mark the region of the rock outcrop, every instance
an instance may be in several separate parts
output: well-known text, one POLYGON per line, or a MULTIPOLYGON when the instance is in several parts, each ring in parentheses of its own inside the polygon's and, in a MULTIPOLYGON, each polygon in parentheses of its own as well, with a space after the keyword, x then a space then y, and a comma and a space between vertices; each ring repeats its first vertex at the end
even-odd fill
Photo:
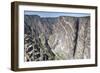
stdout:
POLYGON ((24 18, 24 39, 25 61, 37 61, 54 60, 62 60, 79 59, 90 58, 90 18, 89 16, 85 17, 75 17, 67 16, 51 17, 41 17, 37 15, 25 15, 24 18))

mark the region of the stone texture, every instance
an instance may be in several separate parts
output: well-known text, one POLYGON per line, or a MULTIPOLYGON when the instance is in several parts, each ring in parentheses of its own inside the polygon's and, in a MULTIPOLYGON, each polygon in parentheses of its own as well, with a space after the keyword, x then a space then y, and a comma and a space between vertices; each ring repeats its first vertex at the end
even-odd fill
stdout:
POLYGON ((75 59, 79 59, 90 58, 90 17, 73 17, 67 16, 51 17, 41 17, 37 15, 25 15, 24 18, 24 39, 25 61, 37 61, 54 60, 64 60, 75 59))

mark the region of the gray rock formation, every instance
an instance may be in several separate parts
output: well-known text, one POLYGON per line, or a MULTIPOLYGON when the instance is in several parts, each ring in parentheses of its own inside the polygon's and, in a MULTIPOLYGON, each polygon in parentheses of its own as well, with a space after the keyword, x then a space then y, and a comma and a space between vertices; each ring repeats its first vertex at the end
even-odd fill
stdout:
POLYGON ((75 17, 67 16, 51 17, 41 17, 37 15, 25 15, 24 18, 24 39, 25 61, 37 61, 54 60, 62 60, 79 59, 90 58, 90 18, 89 16, 85 17, 75 17))
POLYGON ((79 20, 79 29, 78 34, 77 45, 75 54, 75 58, 79 59, 82 58, 80 59, 86 58, 90 58, 90 18, 88 17, 80 17, 79 20))

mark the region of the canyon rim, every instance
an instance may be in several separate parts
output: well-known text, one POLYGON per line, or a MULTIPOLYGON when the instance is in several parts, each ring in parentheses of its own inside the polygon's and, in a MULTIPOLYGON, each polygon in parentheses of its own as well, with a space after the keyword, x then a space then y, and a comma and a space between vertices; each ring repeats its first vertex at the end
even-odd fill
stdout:
MULTIPOLYGON (((29 12, 31 11, 26 11, 27 13, 25 13, 24 14, 24 60, 25 62, 36 61, 40 61, 57 60, 66 60, 83 59, 89 59, 91 57, 90 54, 90 21, 90 15, 85 15, 79 14, 82 16, 77 16, 78 12, 77 14, 72 16, 72 13, 67 13, 53 12, 55 13, 49 12, 39 12, 40 14, 44 13, 43 14, 42 16, 33 12, 33 14, 27 14, 29 13, 27 12, 31 13, 29 12)), ((73 14, 75 14, 74 12, 73 14)))

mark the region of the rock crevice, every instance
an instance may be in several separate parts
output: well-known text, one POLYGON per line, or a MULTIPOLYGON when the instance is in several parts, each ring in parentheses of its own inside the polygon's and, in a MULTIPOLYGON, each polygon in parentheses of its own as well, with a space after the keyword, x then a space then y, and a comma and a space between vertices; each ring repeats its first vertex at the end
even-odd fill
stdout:
POLYGON ((55 60, 62 60, 79 59, 90 58, 90 18, 89 16, 83 17, 74 17, 68 16, 50 17, 41 17, 37 15, 24 15, 24 48, 25 52, 24 56, 26 58, 23 60, 28 61, 38 61, 55 60))

